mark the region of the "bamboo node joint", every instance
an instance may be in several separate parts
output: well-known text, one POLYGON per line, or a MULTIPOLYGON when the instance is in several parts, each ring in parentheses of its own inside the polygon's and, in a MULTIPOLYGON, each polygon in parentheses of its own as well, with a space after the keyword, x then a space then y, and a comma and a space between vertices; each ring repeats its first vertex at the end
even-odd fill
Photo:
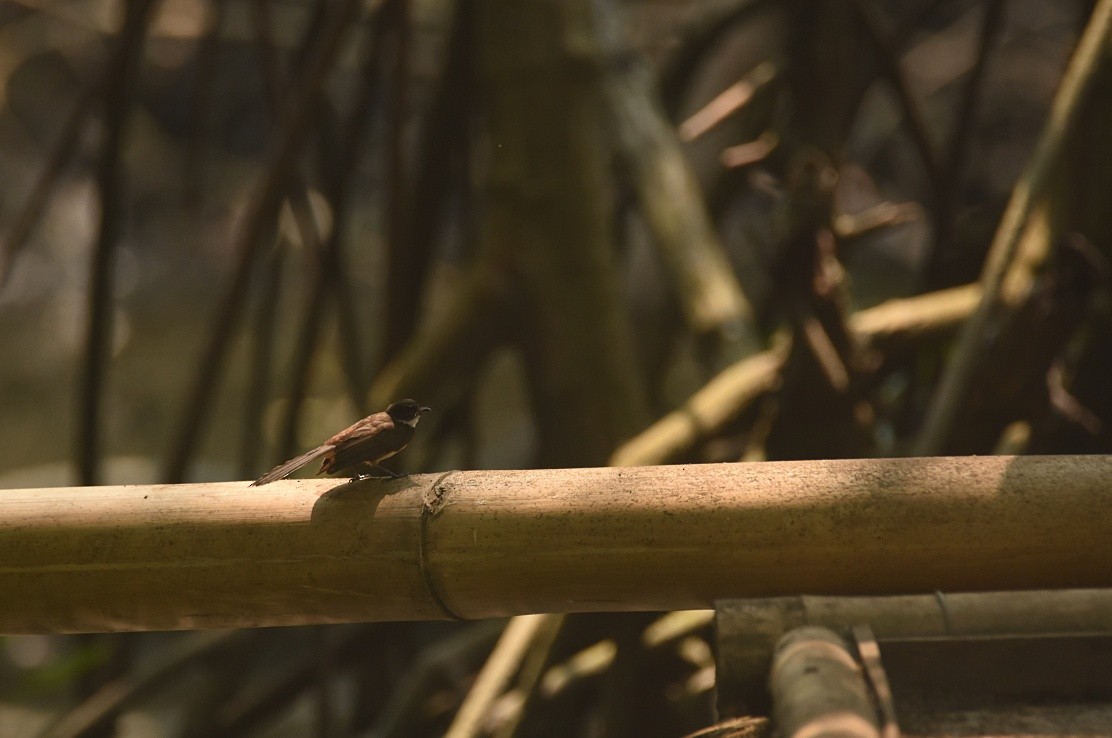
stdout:
POLYGON ((464 620, 449 608, 434 585, 428 560, 428 548, 427 544, 429 521, 440 513, 445 506, 448 489, 442 482, 453 472, 448 471, 443 474, 424 492, 421 506, 418 546, 418 562, 423 582, 430 599, 439 611, 445 618, 453 620, 464 620))

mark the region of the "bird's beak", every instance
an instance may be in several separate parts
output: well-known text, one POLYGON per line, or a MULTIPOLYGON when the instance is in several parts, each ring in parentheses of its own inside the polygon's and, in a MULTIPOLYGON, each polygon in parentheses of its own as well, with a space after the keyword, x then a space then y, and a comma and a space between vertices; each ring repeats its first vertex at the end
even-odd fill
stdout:
POLYGON ((419 414, 422 414, 426 412, 431 412, 431 408, 426 406, 420 406, 419 409, 419 414))

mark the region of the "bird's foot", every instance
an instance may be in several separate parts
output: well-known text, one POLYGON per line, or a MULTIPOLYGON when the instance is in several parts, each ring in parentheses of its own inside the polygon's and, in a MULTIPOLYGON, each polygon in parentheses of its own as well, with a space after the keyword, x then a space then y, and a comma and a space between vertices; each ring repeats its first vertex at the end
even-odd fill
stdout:
POLYGON ((382 474, 377 474, 370 472, 358 474, 352 477, 349 481, 354 482, 364 481, 370 479, 395 479, 409 476, 408 473, 395 472, 383 467, 374 467, 382 474))

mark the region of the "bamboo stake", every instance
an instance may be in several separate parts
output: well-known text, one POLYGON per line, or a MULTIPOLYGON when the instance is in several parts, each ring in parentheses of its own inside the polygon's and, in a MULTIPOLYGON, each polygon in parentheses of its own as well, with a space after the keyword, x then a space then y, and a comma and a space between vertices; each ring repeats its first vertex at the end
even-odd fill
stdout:
POLYGON ((662 610, 707 607, 718 599, 793 594, 867 594, 1112 586, 1112 456, 990 457, 820 461, 656 467, 457 472, 351 484, 330 480, 284 481, 253 489, 234 483, 8 490, 0 499, 0 633, 31 633, 181 629, 458 617, 477 618, 537 612, 662 610))
POLYGON ((840 636, 824 628, 804 627, 786 634, 777 645, 769 681, 773 700, 773 718, 778 734, 787 738, 814 736, 849 738, 880 738, 877 714, 873 707, 861 668, 849 652, 847 645, 840 636))

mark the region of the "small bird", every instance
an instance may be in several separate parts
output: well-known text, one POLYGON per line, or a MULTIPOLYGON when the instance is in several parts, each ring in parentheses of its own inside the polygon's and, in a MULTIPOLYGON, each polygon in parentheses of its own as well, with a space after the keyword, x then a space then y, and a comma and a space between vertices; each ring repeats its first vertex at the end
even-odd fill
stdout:
POLYGON ((282 479, 315 459, 324 457, 318 473, 353 474, 353 482, 373 475, 357 473, 360 468, 384 472, 391 477, 402 476, 387 469, 380 467, 379 463, 403 450, 412 438, 421 415, 431 409, 411 399, 405 399, 392 403, 383 411, 368 416, 331 437, 323 444, 297 457, 277 466, 255 481, 249 486, 259 486, 282 479))

